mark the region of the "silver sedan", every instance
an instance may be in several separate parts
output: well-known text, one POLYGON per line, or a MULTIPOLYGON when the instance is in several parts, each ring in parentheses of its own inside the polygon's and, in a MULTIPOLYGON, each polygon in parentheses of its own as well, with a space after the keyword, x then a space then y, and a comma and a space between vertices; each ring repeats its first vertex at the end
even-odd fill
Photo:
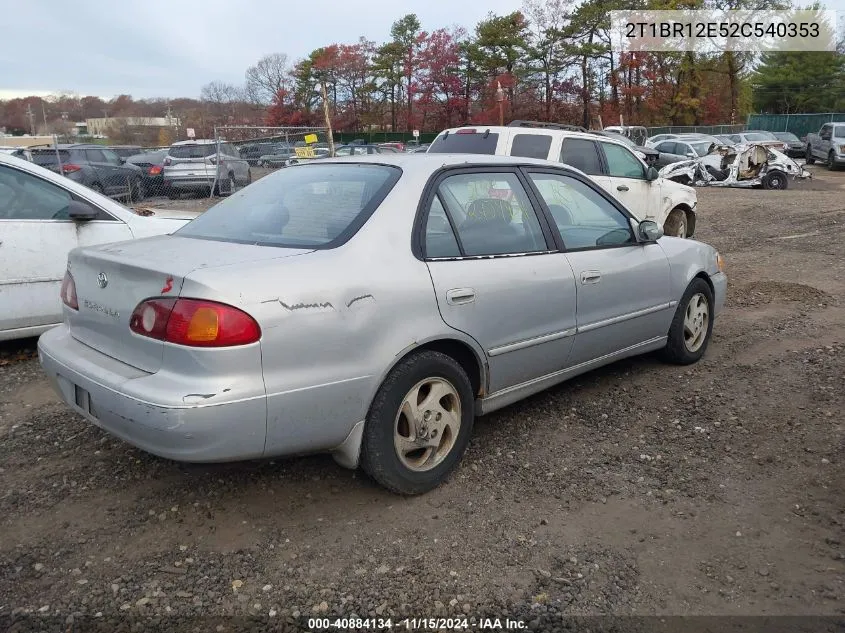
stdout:
POLYGON ((693 240, 664 237, 654 222, 637 222, 628 210, 581 172, 545 161, 506 157, 396 154, 312 162, 271 174, 228 198, 171 235, 72 250, 62 291, 64 323, 40 337, 39 354, 42 366, 65 401, 86 419, 143 450, 180 461, 224 461, 329 451, 343 467, 363 467, 375 480, 399 494, 423 493, 439 484, 455 468, 469 441, 475 418, 587 371, 625 357, 660 350, 669 362, 691 364, 703 356, 727 291, 722 259, 712 247, 693 240))

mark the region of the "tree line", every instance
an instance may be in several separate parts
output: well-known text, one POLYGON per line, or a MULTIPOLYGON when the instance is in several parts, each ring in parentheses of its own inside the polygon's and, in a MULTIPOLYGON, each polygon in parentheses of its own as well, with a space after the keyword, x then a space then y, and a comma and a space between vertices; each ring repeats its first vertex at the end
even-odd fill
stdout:
MULTIPOLYGON (((328 44, 293 62, 283 51, 267 54, 246 70, 243 86, 213 80, 202 87, 200 98, 134 100, 126 94, 107 102, 95 97, 57 96, 47 100, 54 127, 60 125, 55 113, 63 112, 62 121, 101 116, 162 116, 167 108, 186 125, 206 134, 216 125, 235 124, 274 125, 322 125, 321 84, 326 86, 334 130, 433 131, 465 123, 495 123, 498 118, 497 93, 502 94, 506 120, 523 119, 563 122, 591 127, 598 124, 701 125, 743 122, 748 112, 792 113, 845 110, 845 57, 841 53, 767 53, 760 56, 739 52, 618 53, 611 50, 610 10, 701 8, 730 9, 788 8, 790 0, 583 0, 524 0, 521 9, 502 16, 490 13, 470 30, 457 26, 425 30, 416 14, 408 14, 393 22, 388 40, 380 43, 361 38, 353 42, 328 44)), ((49 128, 44 101, 33 97, 0 103, 0 124, 11 130, 29 130, 32 120, 26 106, 49 128)))

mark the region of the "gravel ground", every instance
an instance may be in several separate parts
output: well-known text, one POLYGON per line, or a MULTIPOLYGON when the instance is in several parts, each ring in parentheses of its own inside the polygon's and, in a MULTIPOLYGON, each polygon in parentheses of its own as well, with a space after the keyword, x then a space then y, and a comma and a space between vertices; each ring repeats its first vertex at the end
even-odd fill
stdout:
POLYGON ((344 471, 325 455, 284 461, 206 466, 182 465, 152 457, 115 440, 59 405, 39 373, 32 340, 0 347, 0 616, 16 616, 20 630, 38 614, 66 628, 77 618, 96 617, 114 631, 119 618, 162 616, 169 631, 197 625, 196 616, 230 618, 197 630, 229 630, 254 615, 282 630, 306 616, 414 617, 467 616, 472 630, 485 616, 516 619, 535 631, 562 628, 561 615, 845 615, 845 359, 845 174, 814 169, 817 179, 781 191, 699 189, 699 238, 715 245, 726 257, 730 282, 729 300, 704 360, 682 369, 645 357, 618 362, 479 420, 466 457, 449 482, 425 496, 405 499, 384 492, 359 472, 344 471))

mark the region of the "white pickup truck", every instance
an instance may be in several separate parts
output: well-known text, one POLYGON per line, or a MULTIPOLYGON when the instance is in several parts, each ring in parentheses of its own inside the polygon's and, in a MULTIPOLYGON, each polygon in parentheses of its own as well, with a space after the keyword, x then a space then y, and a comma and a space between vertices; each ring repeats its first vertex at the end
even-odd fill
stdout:
POLYGON ((839 123, 827 123, 822 126, 818 134, 808 134, 806 138, 806 164, 812 164, 817 160, 826 162, 828 169, 832 170, 841 165, 845 165, 845 122, 839 123))

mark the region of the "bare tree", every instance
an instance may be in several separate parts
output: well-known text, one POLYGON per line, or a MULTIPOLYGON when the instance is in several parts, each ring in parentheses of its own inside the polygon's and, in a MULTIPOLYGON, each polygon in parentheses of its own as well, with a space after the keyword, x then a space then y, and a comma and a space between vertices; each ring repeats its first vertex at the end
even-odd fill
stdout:
POLYGON ((249 67, 246 72, 246 81, 245 90, 247 99, 255 103, 267 105, 271 103, 280 89, 287 88, 290 82, 290 72, 287 55, 283 53, 274 53, 263 56, 254 66, 249 67))
POLYGON ((217 81, 213 81, 204 85, 201 89, 201 100, 206 111, 212 118, 221 119, 230 115, 234 116, 235 104, 242 99, 241 90, 232 84, 217 81))

